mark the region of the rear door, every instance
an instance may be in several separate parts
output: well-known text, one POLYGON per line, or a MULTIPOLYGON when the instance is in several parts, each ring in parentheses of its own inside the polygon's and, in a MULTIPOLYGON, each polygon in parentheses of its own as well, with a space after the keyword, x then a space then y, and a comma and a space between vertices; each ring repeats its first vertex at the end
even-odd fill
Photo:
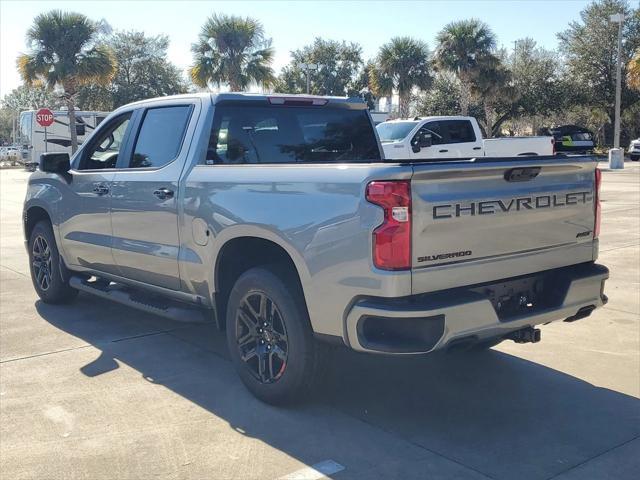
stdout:
POLYGON ((176 99, 141 109, 138 113, 130 156, 120 160, 112 181, 111 219, 113 232, 113 255, 123 277, 162 287, 176 290, 180 288, 180 279, 178 265, 179 248, 178 219, 179 178, 188 156, 190 141, 200 109, 199 99, 188 100, 176 99))
POLYGON ((559 160, 484 160, 415 165, 412 181, 413 220, 412 247, 413 286, 415 293, 484 282, 593 260, 594 198, 595 161, 588 156, 559 160))

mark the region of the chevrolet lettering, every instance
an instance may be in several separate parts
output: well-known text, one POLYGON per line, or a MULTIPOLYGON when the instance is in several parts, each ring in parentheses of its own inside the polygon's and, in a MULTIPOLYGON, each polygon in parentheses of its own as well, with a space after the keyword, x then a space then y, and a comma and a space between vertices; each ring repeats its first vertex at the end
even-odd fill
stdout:
POLYGON ((437 205, 433 207, 433 219, 443 219, 463 216, 464 215, 483 215, 501 213, 518 212, 524 210, 563 207, 574 205, 581 203, 586 204, 592 202, 593 198, 592 192, 585 191, 563 194, 543 195, 514 198, 507 201, 503 200, 491 200, 461 204, 460 203, 452 204, 437 205))

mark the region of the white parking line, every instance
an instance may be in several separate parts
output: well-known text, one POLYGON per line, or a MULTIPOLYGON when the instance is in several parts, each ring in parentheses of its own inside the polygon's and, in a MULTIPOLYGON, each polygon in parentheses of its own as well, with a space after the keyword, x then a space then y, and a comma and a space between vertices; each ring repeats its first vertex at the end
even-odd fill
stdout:
POLYGON ((317 480, 325 478, 329 475, 339 472, 345 469, 344 466, 332 460, 326 460, 305 468, 304 468, 281 477, 279 480, 317 480))

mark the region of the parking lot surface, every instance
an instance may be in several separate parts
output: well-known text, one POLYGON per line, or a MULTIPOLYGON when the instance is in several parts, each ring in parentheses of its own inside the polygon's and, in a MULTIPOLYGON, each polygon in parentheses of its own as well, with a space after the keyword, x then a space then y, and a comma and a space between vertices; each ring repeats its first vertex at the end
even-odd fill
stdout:
POLYGON ((570 324, 560 322, 542 327, 542 343, 521 345, 506 342, 487 352, 435 355, 418 358, 395 358, 359 355, 341 350, 332 355, 327 378, 311 403, 290 409, 273 408, 259 403, 243 388, 228 359, 223 335, 209 325, 179 324, 82 294, 72 306, 49 306, 38 301, 31 284, 21 228, 21 212, 28 174, 19 170, 1 170, 0 277, 0 477, 4 479, 113 478, 237 479, 320 478, 318 471, 339 479, 638 479, 640 463, 640 164, 627 162, 625 170, 603 172, 603 218, 599 261, 612 270, 606 289, 611 302, 586 319, 570 324))

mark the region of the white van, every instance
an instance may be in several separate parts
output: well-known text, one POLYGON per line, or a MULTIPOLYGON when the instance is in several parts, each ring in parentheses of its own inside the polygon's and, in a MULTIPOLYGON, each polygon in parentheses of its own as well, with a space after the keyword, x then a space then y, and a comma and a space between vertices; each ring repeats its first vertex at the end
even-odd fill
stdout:
MULTIPOLYGON (((71 156, 71 143, 68 110, 53 111, 54 117, 54 123, 46 129, 46 143, 45 139, 45 129, 38 124, 35 118, 36 110, 21 112, 20 117, 19 140, 22 145, 22 161, 28 166, 37 166, 41 153, 50 152, 68 152, 71 156)), ((76 129, 79 146, 87 138, 108 114, 108 112, 88 111, 76 111, 76 129)))

